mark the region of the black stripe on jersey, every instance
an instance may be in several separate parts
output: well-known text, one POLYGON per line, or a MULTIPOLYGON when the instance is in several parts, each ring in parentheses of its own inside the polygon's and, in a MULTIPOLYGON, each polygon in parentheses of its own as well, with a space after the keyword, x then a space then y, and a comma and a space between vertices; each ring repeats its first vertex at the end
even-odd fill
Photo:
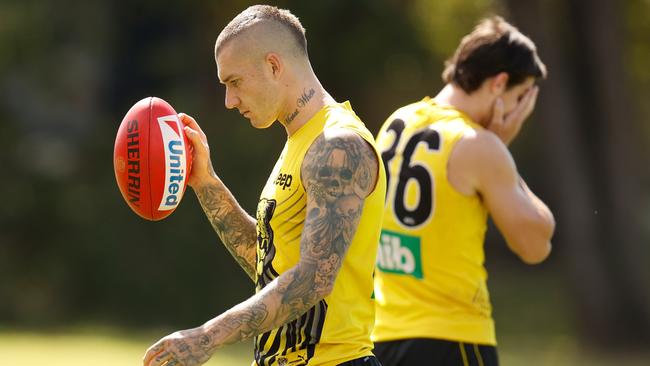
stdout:
POLYGON ((279 273, 273 268, 272 263, 276 250, 275 251, 275 246, 272 246, 271 249, 264 259, 264 265, 263 263, 262 273, 258 275, 257 282, 256 284, 258 291, 262 289, 279 276, 279 273))
POLYGON ((296 342, 293 347, 292 347, 294 351, 296 350, 298 345, 301 344, 303 339, 304 339, 303 334, 301 330, 307 319, 309 313, 305 313, 300 317, 296 323, 296 332, 297 336, 296 338, 296 342))
MULTIPOLYGON (((304 193, 301 193, 300 197, 297 199, 287 207, 285 208, 281 211, 276 214, 275 217, 278 217, 285 213, 289 210, 299 202, 300 202, 302 198, 304 195, 304 193)), ((284 202, 279 205, 278 206, 279 209, 287 200, 284 201, 284 202)))
POLYGON ((279 275, 272 265, 276 250, 274 242, 274 233, 272 228, 270 222, 273 217, 276 206, 276 201, 263 198, 259 200, 256 216, 257 222, 258 259, 257 257, 258 266, 261 261, 261 273, 257 273, 257 277, 256 286, 258 291, 265 287, 269 283, 279 275))
POLYGON ((282 355, 286 355, 287 353, 291 351, 295 351, 295 344, 296 344, 295 339, 296 335, 297 323, 296 321, 292 321, 287 325, 286 336, 286 342, 287 346, 285 348, 282 353, 282 355), (289 347, 288 345, 294 345, 294 346, 289 347))
MULTIPOLYGON (((293 215, 290 217, 286 219, 283 219, 283 222, 276 228, 278 229, 285 225, 292 222, 290 221, 300 214, 305 212, 306 207, 306 203, 304 206, 293 215)), ((299 222, 300 225, 303 221, 304 223, 304 219, 299 222)), ((290 228, 289 232, 291 230, 290 228)))
POLYGON ((315 324, 315 329, 312 325, 310 335, 314 341, 310 342, 307 351, 307 362, 314 356, 316 344, 320 341, 326 314, 327 310, 327 305, 325 300, 321 300, 317 305, 320 310, 313 315, 317 318, 315 324))
POLYGON ((277 356, 280 346, 281 340, 281 336, 277 335, 281 335, 282 329, 287 325, 284 325, 279 328, 270 331, 264 334, 260 342, 255 344, 255 348, 256 361, 260 366, 264 366, 271 365, 274 361, 277 356), (272 342, 268 350, 265 350, 267 343, 272 338, 272 342))
POLYGON ((267 354, 271 356, 271 357, 264 361, 267 362, 266 365, 272 365, 275 360, 277 357, 279 352, 282 339, 282 335, 283 331, 286 326, 286 325, 283 326, 279 328, 278 328, 272 343, 267 353, 267 354))
POLYGON ((263 345, 265 345, 271 333, 270 332, 266 332, 261 335, 256 336, 254 340, 255 347, 254 348, 254 357, 256 361, 261 359, 261 350, 263 350, 263 345))
POLYGON ((301 238, 302 234, 302 231, 300 231, 297 235, 290 239, 286 241, 287 244, 292 242, 296 240, 297 239, 301 238))
MULTIPOLYGON (((290 233, 304 223, 304 220, 301 221, 295 224, 290 228, 286 231, 286 234, 288 234, 290 233)), ((287 243, 292 241, 295 240, 295 237, 288 241, 287 242, 287 243)), ((301 230, 299 236, 301 236, 302 232, 301 230)))
MULTIPOLYGON (((304 193, 303 190, 299 189, 296 189, 291 195, 284 200, 285 201, 280 202, 278 206, 282 205, 286 202, 290 200, 298 191, 299 193, 299 191, 304 193)), ((298 187, 300 187, 299 185, 298 187)))
POLYGON ((305 362, 308 362, 314 355, 316 346, 319 342, 321 337, 327 310, 327 303, 323 299, 300 317, 287 324, 263 334, 260 338, 256 338, 255 347, 255 360, 261 366, 265 366, 273 364, 277 358, 298 351, 306 350, 306 355, 305 362), (284 348, 279 350, 284 338, 284 348), (265 349, 270 341, 272 343, 265 349))
POLYGON ((315 307, 308 312, 307 320, 303 327, 301 327, 301 331, 304 335, 303 342, 299 345, 299 349, 303 349, 307 347, 306 346, 310 344, 312 339, 311 334, 312 333, 305 331, 308 329, 312 326, 314 319, 315 311, 315 307))

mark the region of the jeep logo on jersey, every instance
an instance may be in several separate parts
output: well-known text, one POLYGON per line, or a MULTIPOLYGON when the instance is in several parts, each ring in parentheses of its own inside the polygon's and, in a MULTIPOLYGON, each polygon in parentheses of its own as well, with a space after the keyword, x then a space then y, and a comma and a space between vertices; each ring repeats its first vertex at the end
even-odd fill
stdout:
POLYGON ((291 174, 288 174, 280 173, 277 177, 274 183, 274 184, 279 186, 283 188, 281 189, 284 190, 290 187, 292 183, 293 178, 291 174))
POLYGON ((406 275, 412 276, 419 279, 423 278, 421 259, 421 253, 420 238, 389 231, 382 229, 377 259, 377 267, 384 272, 406 275))
POLYGON ((183 128, 176 114, 166 116, 158 117, 158 122, 160 127, 165 153, 166 170, 165 173, 165 184, 162 199, 158 209, 163 211, 175 209, 182 197, 184 184, 186 179, 183 168, 186 166, 185 145, 182 135, 183 128))

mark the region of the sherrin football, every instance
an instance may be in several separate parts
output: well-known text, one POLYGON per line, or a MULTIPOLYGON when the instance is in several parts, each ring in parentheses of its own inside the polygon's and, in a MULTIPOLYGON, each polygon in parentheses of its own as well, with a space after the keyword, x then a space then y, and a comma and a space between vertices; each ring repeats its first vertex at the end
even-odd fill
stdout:
POLYGON ((163 219, 168 216, 176 209, 184 194, 192 162, 191 147, 183 131, 183 125, 173 107, 159 97, 148 97, 137 102, 125 115, 119 127, 114 147, 114 169, 118 187, 125 201, 134 212, 145 219, 155 221, 163 219))

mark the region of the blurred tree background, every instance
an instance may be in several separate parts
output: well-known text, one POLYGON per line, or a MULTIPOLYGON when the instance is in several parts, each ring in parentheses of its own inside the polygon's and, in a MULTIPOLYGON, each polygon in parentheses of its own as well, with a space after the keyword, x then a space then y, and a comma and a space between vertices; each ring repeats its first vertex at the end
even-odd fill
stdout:
MULTIPOLYGON (((138 100, 151 95, 162 97, 180 111, 195 116, 210 139, 214 167, 246 210, 253 213, 261 189, 284 143, 285 133, 279 125, 263 131, 253 129, 238 113, 224 109, 224 89, 218 83, 213 55, 213 41, 228 21, 252 1, 213 1, 3 0, 0 5, 0 166, 2 170, 0 216, 0 327, 26 329, 58 328, 76 324, 108 324, 129 329, 159 327, 185 328, 197 325, 246 298, 255 289, 218 241, 191 190, 175 213, 164 221, 153 223, 137 218, 123 201, 115 183, 112 164, 113 140, 124 113, 138 100)), ((582 345, 604 349, 648 349, 650 336, 650 180, 647 145, 650 140, 650 0, 345 0, 270 2, 292 10, 306 26, 311 62, 324 87, 339 101, 349 100, 373 134, 393 109, 435 93, 442 87, 440 76, 445 58, 452 54, 459 41, 484 16, 500 13, 533 39, 549 69, 549 78, 542 83, 537 109, 511 149, 523 177, 556 214, 557 228, 552 256, 542 265, 528 268, 509 252, 496 230, 490 229, 486 249, 498 335, 512 338, 534 334, 550 342, 558 336, 576 337, 582 345)))

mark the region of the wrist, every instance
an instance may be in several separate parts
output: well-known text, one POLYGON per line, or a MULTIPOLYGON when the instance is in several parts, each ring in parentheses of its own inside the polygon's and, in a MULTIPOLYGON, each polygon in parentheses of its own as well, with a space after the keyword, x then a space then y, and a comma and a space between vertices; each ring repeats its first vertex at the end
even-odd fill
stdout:
POLYGON ((200 327, 202 348, 203 346, 208 352, 212 353, 226 344, 226 339, 224 338, 225 332, 220 328, 219 323, 221 316, 207 322, 200 327))

